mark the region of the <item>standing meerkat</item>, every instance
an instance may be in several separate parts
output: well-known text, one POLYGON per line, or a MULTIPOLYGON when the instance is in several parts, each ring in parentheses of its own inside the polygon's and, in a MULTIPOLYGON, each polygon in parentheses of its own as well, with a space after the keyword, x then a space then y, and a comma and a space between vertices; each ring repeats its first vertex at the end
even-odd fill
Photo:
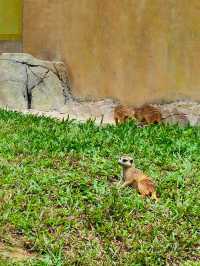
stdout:
POLYGON ((147 196, 149 196, 157 201, 158 199, 156 194, 155 185, 151 179, 150 177, 145 174, 140 170, 136 168, 135 168, 132 157, 127 156, 122 156, 118 161, 118 162, 122 167, 123 172, 122 175, 124 182, 122 186, 123 187, 125 187, 131 185, 137 189, 143 198, 147 196))

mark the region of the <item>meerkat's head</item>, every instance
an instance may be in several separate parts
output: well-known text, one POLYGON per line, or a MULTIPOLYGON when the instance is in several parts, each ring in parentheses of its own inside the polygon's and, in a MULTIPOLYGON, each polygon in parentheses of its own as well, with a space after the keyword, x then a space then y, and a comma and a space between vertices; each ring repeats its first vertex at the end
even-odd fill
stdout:
POLYGON ((129 156, 124 155, 124 156, 121 157, 118 161, 119 164, 124 168, 128 168, 132 166, 133 166, 133 158, 132 158, 129 156))
POLYGON ((134 116, 136 112, 134 111, 136 110, 132 108, 132 109, 131 113, 133 117, 134 117, 134 116))

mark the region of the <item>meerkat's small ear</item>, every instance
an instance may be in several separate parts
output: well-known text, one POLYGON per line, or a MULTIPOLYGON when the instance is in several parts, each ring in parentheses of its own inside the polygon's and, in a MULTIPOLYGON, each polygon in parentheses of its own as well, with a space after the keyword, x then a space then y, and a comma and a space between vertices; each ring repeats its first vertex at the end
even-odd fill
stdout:
POLYGON ((131 165, 133 163, 133 159, 131 159, 130 161, 131 165))

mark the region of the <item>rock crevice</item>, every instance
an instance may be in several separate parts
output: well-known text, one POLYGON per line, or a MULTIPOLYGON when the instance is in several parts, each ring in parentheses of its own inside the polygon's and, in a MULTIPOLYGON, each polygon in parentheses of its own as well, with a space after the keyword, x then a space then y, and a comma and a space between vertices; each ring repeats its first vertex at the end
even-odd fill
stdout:
POLYGON ((65 66, 62 62, 54 62, 39 60, 28 54, 9 54, 5 53, 0 56, 0 106, 19 109, 29 108, 27 109, 37 109, 47 111, 58 110, 64 106, 69 101, 73 99, 65 66), (16 82, 15 86, 13 86, 13 82, 16 82))

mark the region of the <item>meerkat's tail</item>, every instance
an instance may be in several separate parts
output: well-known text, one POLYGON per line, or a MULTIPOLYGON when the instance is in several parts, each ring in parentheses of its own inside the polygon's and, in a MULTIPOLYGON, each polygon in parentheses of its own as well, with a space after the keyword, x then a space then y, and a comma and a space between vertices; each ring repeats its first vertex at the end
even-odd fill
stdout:
POLYGON ((157 203, 159 200, 157 196, 155 191, 154 191, 151 196, 151 198, 155 200, 157 203))

